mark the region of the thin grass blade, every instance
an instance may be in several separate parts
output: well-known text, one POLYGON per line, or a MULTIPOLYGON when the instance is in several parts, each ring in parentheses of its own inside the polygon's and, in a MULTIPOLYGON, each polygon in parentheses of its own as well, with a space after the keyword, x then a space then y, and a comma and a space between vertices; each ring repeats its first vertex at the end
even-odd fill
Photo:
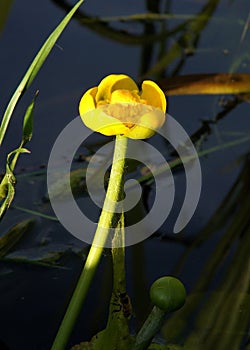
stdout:
POLYGON ((24 76, 13 95, 7 107, 4 115, 2 121, 0 128, 0 145, 2 144, 5 134, 13 112, 16 105, 22 95, 31 84, 54 45, 61 34, 73 16, 84 0, 79 0, 76 4, 68 14, 64 18, 56 28, 51 34, 45 42, 28 69, 24 76))

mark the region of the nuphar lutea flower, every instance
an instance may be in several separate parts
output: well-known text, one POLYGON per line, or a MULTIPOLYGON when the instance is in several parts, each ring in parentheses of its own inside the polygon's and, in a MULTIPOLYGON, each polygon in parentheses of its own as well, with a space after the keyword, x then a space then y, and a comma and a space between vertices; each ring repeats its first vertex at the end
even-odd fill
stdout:
POLYGON ((81 99, 79 106, 80 115, 85 125, 91 129, 108 136, 115 135, 123 135, 129 138, 136 139, 142 139, 150 137, 165 123, 166 99, 164 94, 157 84, 149 80, 143 81, 141 92, 137 85, 129 76, 121 74, 117 75, 113 74, 104 78, 97 87, 94 87, 85 92, 81 99))

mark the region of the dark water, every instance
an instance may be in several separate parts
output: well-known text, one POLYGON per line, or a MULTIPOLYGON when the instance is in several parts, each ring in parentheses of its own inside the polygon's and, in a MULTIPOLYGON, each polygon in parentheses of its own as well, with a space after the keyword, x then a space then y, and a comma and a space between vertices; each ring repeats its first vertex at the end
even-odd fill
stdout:
MULTIPOLYGON (((156 11, 163 13, 165 8, 178 15, 197 15, 205 6, 214 8, 210 19, 202 29, 192 27, 187 29, 189 44, 182 42, 182 49, 163 71, 150 75, 150 70, 178 39, 180 35, 171 35, 149 47, 133 38, 142 36, 145 31, 152 33, 174 28, 183 22, 183 18, 169 20, 154 26, 140 22, 111 22, 109 32, 92 25, 81 24, 77 19, 73 19, 60 38, 31 87, 18 106, 13 116, 1 152, 1 170, 5 168, 5 156, 19 144, 23 114, 35 91, 39 89, 34 118, 34 135, 27 147, 32 153, 21 157, 17 167, 18 179, 17 191, 14 205, 54 215, 42 200, 46 192, 46 174, 27 176, 33 171, 43 171, 42 165, 46 167, 52 146, 57 136, 68 123, 78 115, 78 103, 84 91, 97 84, 105 76, 112 73, 126 73, 139 82, 144 75, 157 81, 162 77, 185 74, 235 72, 249 73, 249 30, 247 22, 250 6, 248 0, 230 1, 130 1, 122 2, 89 0, 81 6, 82 14, 106 17, 156 11), (190 49, 190 45, 195 47, 192 55, 184 55, 185 50, 190 49), (191 41, 196 34, 197 41, 191 41)), ((198 349, 246 349, 249 317, 238 318, 240 311, 245 315, 249 309, 249 258, 243 248, 250 245, 245 235, 249 229, 249 221, 242 211, 249 213, 248 197, 249 189, 249 159, 245 156, 249 150, 249 142, 239 142, 234 146, 223 148, 225 144, 249 136, 249 102, 242 102, 215 124, 210 123, 211 133, 201 138, 201 150, 208 150, 216 146, 221 149, 200 158, 203 184, 199 205, 191 221, 180 235, 173 235, 173 226, 183 201, 185 188, 185 175, 182 170, 175 172, 176 197, 173 210, 167 220, 154 237, 138 245, 127 248, 128 278, 128 290, 132 297, 138 322, 133 321, 135 328, 141 323, 149 308, 148 288, 155 279, 163 275, 174 274, 182 280, 191 296, 187 308, 189 317, 182 315, 187 325, 171 342, 179 344, 199 344, 198 349), (221 219, 217 227, 214 220, 206 229, 207 233, 202 244, 191 246, 193 241, 202 234, 204 227, 232 188, 236 191, 223 204, 216 217, 221 219), (212 333, 210 320, 215 324, 216 318, 205 310, 205 306, 227 316, 216 324, 218 332, 212 333), (229 291, 234 293, 234 300, 239 300, 240 307, 229 312, 227 306, 229 291), (229 325, 225 336, 223 330, 227 317, 231 317, 237 325, 236 334, 229 325), (205 342, 201 335, 207 332, 214 343, 205 342), (233 342, 228 333, 233 334, 234 340, 242 336, 238 343, 233 342), (224 291, 225 297, 220 304, 217 299, 224 291), (196 295, 201 296, 197 305, 192 300, 196 295), (229 344, 221 342, 220 338, 229 339, 229 344), (233 184, 240 177, 239 188, 233 184), (233 205, 223 214, 231 200, 233 205), (231 238, 227 231, 233 225, 231 238), (189 248, 191 254, 184 258, 189 248), (238 288, 232 288, 238 282, 238 288)), ((87 247, 68 233, 60 224, 28 214, 13 208, 7 214, 1 224, 3 233, 19 221, 29 218, 36 219, 35 225, 11 252, 9 258, 21 257, 35 260, 56 252, 66 252, 60 261, 63 268, 36 266, 29 263, 18 263, 1 261, 0 280, 1 301, 0 324, 0 339, 12 350, 19 349, 42 350, 50 347, 83 263, 79 252, 87 247)), ((14 1, 0 37, 1 114, 28 66, 45 39, 65 14, 61 1, 44 1, 37 3, 27 1, 14 1)), ((71 345, 89 338, 104 326, 111 283, 111 257, 107 250, 78 323, 70 341, 71 345)), ((190 136, 201 127, 203 120, 213 120, 223 108, 220 103, 222 96, 168 96, 168 111, 184 128, 190 136)), ((152 141, 164 152, 164 143, 156 136, 152 141)), ((162 334, 169 340, 171 320, 162 334)), ((89 143, 104 142, 104 138, 96 136, 89 143)), ((88 201, 85 197, 82 204, 88 208, 88 201)), ((88 144, 81 151, 89 150, 88 144)))

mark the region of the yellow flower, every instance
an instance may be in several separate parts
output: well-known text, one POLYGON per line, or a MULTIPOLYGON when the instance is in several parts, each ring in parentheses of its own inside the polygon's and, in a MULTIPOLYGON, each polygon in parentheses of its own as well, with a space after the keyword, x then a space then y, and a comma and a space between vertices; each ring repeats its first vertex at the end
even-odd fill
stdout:
POLYGON ((93 130, 108 136, 115 135, 123 135, 129 138, 136 139, 142 139, 150 137, 164 124, 166 108, 166 99, 164 93, 154 81, 147 80, 142 83, 142 91, 140 92, 137 85, 129 76, 121 74, 119 75, 112 74, 104 78, 97 87, 94 87, 85 92, 81 99, 79 106, 80 115, 86 126, 93 130))

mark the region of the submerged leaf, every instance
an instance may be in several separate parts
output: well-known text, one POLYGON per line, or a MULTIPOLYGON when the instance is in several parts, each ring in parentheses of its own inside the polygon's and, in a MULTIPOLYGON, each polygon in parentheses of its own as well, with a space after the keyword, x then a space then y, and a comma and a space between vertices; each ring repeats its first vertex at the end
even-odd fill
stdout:
MULTIPOLYGON (((49 196, 47 193, 44 197, 44 201, 51 200, 52 198, 55 200, 66 200, 71 193, 69 193, 64 189, 68 187, 67 181, 68 177, 63 174, 61 174, 58 170, 58 174, 56 174, 54 183, 51 187, 49 196)), ((76 169, 71 171, 70 174, 70 187, 73 195, 77 197, 82 196, 84 195, 85 189, 85 184, 86 168, 79 168, 81 169, 76 169)))
POLYGON ((34 219, 30 219, 19 222, 15 225, 5 234, 1 237, 0 238, 0 258, 2 258, 7 255, 20 240, 23 236, 25 234, 30 231, 31 227, 34 225, 35 221, 34 219))
POLYGON ((13 2, 13 0, 2 0, 0 3, 0 35, 2 31, 8 18, 9 13, 13 2))
POLYGON ((244 73, 219 73, 215 74, 194 74, 171 77, 160 80, 159 84, 164 91, 168 96, 173 95, 181 95, 204 94, 246 94, 250 92, 250 74, 244 73))

